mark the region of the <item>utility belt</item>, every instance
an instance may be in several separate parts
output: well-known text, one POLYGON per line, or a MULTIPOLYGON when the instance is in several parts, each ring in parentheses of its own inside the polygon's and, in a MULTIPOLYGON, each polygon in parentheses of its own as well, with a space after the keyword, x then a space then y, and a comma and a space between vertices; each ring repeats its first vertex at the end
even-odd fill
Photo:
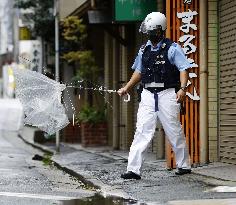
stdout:
POLYGON ((170 88, 174 88, 176 89, 178 88, 174 85, 175 86, 165 86, 164 83, 157 83, 153 82, 151 83, 147 83, 143 85, 143 87, 152 93, 157 93, 170 88))
POLYGON ((146 89, 152 93, 157 93, 167 89, 169 89, 164 87, 162 88, 156 87, 158 88, 150 87, 146 87, 148 88, 144 88, 146 89))
MULTIPOLYGON (((143 88, 147 89, 149 91, 154 94, 155 104, 155 111, 158 111, 158 93, 164 90, 171 88, 175 88, 175 92, 177 93, 179 89, 179 86, 174 85, 172 86, 173 85, 168 86, 168 87, 163 84, 165 83, 157 83, 153 82, 151 83, 143 84, 143 88)), ((185 115, 186 110, 185 109, 184 103, 182 102, 180 106, 180 111, 181 115, 185 115)))

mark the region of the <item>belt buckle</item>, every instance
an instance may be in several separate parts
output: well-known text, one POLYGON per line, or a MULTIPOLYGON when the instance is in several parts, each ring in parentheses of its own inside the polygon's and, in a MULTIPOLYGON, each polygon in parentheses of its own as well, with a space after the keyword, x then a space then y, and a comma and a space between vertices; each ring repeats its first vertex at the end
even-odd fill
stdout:
POLYGON ((163 87, 164 89, 164 83, 157 83, 157 87, 163 87))
POLYGON ((157 83, 154 82, 150 83, 151 84, 147 87, 155 87, 159 88, 164 87, 164 83, 157 83))

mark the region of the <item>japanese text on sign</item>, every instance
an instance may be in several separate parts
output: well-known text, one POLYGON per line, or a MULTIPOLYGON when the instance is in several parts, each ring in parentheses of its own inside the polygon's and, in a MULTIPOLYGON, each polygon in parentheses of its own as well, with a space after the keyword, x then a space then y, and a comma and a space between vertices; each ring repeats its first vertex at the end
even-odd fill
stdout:
MULTIPOLYGON (((182 20, 183 25, 179 27, 182 32, 184 32, 184 35, 179 38, 178 41, 183 45, 182 47, 185 54, 186 55, 196 52, 197 47, 192 42, 195 37, 194 35, 190 35, 190 29, 194 30, 195 32, 197 29, 197 28, 196 24, 191 23, 191 22, 196 15, 199 14, 195 11, 191 11, 189 8, 188 11, 181 12, 177 12, 177 17, 182 20)), ((195 86, 192 93, 186 92, 186 94, 190 99, 195 100, 200 100, 199 94, 198 96, 195 86)), ((197 67, 199 66, 195 63, 193 59, 189 58, 188 59, 189 63, 190 61, 191 67, 197 67)), ((194 78, 197 78, 197 74, 195 73, 191 73, 190 71, 189 76, 190 79, 194 78)), ((189 80, 188 81, 187 87, 188 86, 193 83, 189 80)), ((190 1, 185 0, 184 3, 188 3, 189 2, 191 3, 191 1, 190 1)))
POLYGON ((192 0, 184 0, 184 4, 191 4, 192 2, 192 0))

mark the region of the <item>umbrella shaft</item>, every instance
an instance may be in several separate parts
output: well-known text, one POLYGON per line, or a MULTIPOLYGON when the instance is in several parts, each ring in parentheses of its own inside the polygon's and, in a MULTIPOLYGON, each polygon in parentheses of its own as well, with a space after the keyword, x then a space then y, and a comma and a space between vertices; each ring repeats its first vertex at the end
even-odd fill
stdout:
POLYGON ((114 90, 108 90, 104 89, 92 88, 88 88, 80 86, 76 87, 78 86, 68 86, 66 87, 73 88, 77 88, 87 90, 94 90, 104 92, 115 93, 118 91, 114 90))

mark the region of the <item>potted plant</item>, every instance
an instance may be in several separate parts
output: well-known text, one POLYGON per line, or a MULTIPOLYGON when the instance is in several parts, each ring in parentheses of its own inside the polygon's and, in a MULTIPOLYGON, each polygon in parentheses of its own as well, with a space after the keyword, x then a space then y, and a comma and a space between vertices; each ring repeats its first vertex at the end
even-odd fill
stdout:
POLYGON ((107 145, 107 130, 106 115, 106 111, 105 107, 102 109, 97 109, 91 106, 85 105, 87 106, 82 107, 81 111, 80 111, 78 116, 76 119, 76 123, 80 124, 81 130, 81 142, 82 146, 103 146, 107 145))
MULTIPOLYGON (((74 69, 74 76, 71 80, 72 84, 76 87, 73 94, 77 95, 82 92, 82 99, 79 103, 87 102, 90 104, 97 103, 97 101, 92 99, 98 99, 97 94, 84 90, 79 89, 80 86, 85 87, 95 87, 91 83, 97 84, 96 80, 101 78, 103 75, 103 69, 98 66, 96 62, 94 54, 92 50, 88 49, 88 37, 87 26, 83 22, 78 16, 70 16, 61 21, 61 45, 62 49, 61 54, 61 58, 69 65, 74 69)), ((94 109, 89 109, 92 107, 85 106, 81 111, 78 117, 77 122, 78 122, 77 126, 73 124, 68 125, 65 129, 63 136, 66 141, 76 142, 80 142, 85 145, 85 138, 84 131, 81 131, 81 127, 85 127, 85 124, 97 124, 97 123, 102 124, 101 121, 105 124, 102 115, 101 111, 96 112, 94 109), (79 131, 79 135, 77 134, 79 131)), ((94 129, 95 125, 93 125, 94 129)))

